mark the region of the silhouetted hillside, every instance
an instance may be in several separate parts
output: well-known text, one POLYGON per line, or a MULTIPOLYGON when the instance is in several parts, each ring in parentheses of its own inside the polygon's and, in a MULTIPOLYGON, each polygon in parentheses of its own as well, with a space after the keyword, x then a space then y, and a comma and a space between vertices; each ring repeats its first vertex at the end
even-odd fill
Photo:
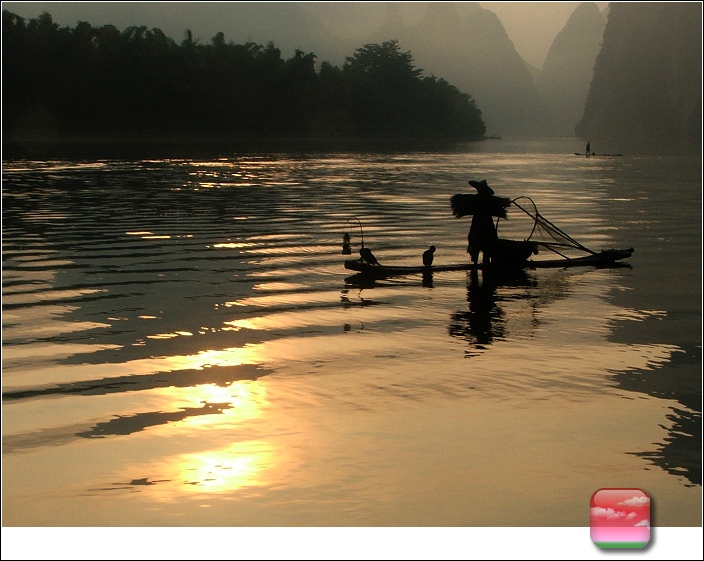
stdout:
POLYGON ((474 100, 443 79, 425 75, 416 68, 410 51, 403 52, 396 41, 364 45, 347 57, 342 69, 324 61, 316 71, 316 55, 298 50, 286 61, 274 44, 226 42, 223 32, 217 33, 208 44, 201 44, 189 31, 179 45, 159 29, 136 26, 121 31, 110 24, 95 28, 86 22, 79 22, 75 28, 57 26, 48 12, 28 21, 3 9, 3 135, 54 136, 185 133, 266 136, 380 136, 477 140, 484 138, 485 125, 474 100))
MULTIPOLYGON (((365 27, 350 35, 364 9, 350 5, 345 8, 351 19, 344 34, 332 34, 312 13, 311 3, 180 3, 164 9, 157 3, 105 3, 99 26, 78 21, 71 29, 36 23, 33 45, 14 42, 16 29, 3 32, 3 125, 6 131, 40 126, 45 130, 88 129, 107 126, 148 127, 171 120, 171 126, 271 133, 350 134, 373 124, 350 104, 350 86, 344 61, 361 45, 397 41, 398 51, 412 53, 414 67, 420 69, 440 106, 421 102, 417 91, 416 110, 409 122, 383 125, 397 134, 441 134, 437 127, 418 125, 431 114, 448 126, 448 106, 442 119, 437 112, 443 104, 463 97, 459 104, 473 120, 478 111, 488 133, 510 136, 578 135, 593 142, 599 151, 622 151, 624 143, 642 139, 701 139, 701 3, 612 3, 608 33, 602 34, 603 18, 592 1, 580 4, 555 40, 542 69, 532 68, 520 58, 498 17, 475 2, 430 2, 424 16, 414 25, 404 25, 401 3, 385 2, 386 16, 364 21, 365 27), (222 21, 224 32, 205 37, 189 32, 182 22, 192 16, 195 25, 216 16, 222 21), (255 80, 238 80, 238 71, 252 62, 263 73, 255 80), (134 24, 121 29, 105 21, 105 14, 134 24), (87 40, 100 43, 100 48, 87 48, 87 40), (127 119, 119 112, 131 107, 127 119)), ((83 13, 80 3, 57 3, 66 17, 83 13)))
POLYGON ((594 2, 585 2, 576 8, 563 29, 556 37, 548 53, 537 83, 539 92, 548 110, 548 125, 550 133, 559 136, 575 136, 575 126, 584 114, 584 107, 592 80, 595 62, 601 47, 601 43, 607 20, 594 2))
MULTIPOLYGON (((89 22, 95 27, 111 25, 119 29, 136 28, 159 29, 179 43, 185 38, 189 26, 193 31, 191 37, 194 42, 207 45, 217 33, 203 30, 211 28, 215 19, 227 42, 262 44, 274 43, 285 59, 295 55, 296 50, 315 53, 317 68, 326 60, 339 67, 355 49, 364 44, 398 40, 400 48, 412 52, 417 66, 423 69, 425 75, 441 77, 475 100, 490 133, 506 135, 539 135, 544 127, 544 114, 531 72, 521 58, 496 15, 473 2, 428 2, 426 16, 416 24, 403 25, 401 2, 375 3, 373 9, 363 3, 340 3, 340 9, 350 17, 334 33, 315 16, 316 3, 300 2, 188 2, 163 4, 152 2, 104 2, 96 12, 102 19, 89 22), (369 19, 369 12, 382 13, 382 6, 388 10, 386 18, 369 19)), ((86 17, 85 2, 55 3, 55 9, 62 14, 62 24, 73 26, 86 17)), ((31 13, 29 7, 20 14, 31 13)))
POLYGON ((702 92, 702 3, 684 2, 629 3, 611 3, 601 51, 596 60, 592 85, 587 98, 584 114, 576 129, 579 136, 600 146, 658 141, 668 142, 687 141, 701 142, 702 92))
POLYGON ((542 132, 544 125, 544 110, 528 67, 515 49, 498 17, 491 11, 482 9, 478 3, 470 3, 430 2, 424 16, 414 27, 404 27, 398 7, 388 2, 387 14, 377 30, 370 36, 370 40, 378 41, 390 36, 399 39, 401 45, 415 54, 417 64, 428 73, 443 77, 474 98, 479 106, 490 133, 504 135, 536 135, 542 132))

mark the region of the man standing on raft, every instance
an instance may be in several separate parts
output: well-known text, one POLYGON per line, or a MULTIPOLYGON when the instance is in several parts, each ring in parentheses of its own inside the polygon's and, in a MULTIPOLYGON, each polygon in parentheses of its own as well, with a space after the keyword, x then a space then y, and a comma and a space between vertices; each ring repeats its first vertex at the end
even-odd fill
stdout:
POLYGON ((476 205, 468 235, 468 246, 467 251, 470 255, 472 262, 476 264, 478 261, 479 253, 482 252, 482 263, 489 264, 493 255, 498 236, 492 216, 492 197, 495 193, 488 185, 484 179, 480 182, 471 180, 468 183, 476 189, 478 193, 475 201, 476 205))

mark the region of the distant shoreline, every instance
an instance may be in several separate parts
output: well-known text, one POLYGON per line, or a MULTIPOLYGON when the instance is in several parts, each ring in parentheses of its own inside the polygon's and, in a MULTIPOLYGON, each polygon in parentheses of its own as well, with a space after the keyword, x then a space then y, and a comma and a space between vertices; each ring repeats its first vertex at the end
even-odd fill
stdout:
POLYGON ((188 143, 244 142, 276 140, 287 141, 328 141, 332 140, 353 141, 404 141, 461 142, 478 142, 491 139, 501 139, 501 137, 493 135, 474 139, 455 137, 410 136, 386 134, 372 135, 317 134, 305 135, 298 135, 254 133, 250 134, 241 133, 179 132, 170 133, 162 131, 150 132, 90 133, 86 134, 60 135, 18 135, 10 134, 3 135, 3 145, 16 144, 42 144, 101 143, 139 143, 143 144, 188 143))
POLYGON ((202 149, 206 150, 221 149, 225 150, 250 149, 272 150, 296 147, 319 150, 357 149, 369 146, 382 146, 386 149, 408 150, 417 147, 443 147, 464 143, 480 142, 494 137, 486 137, 474 140, 455 138, 394 136, 390 135, 349 135, 281 135, 209 133, 201 132, 177 132, 171 133, 151 131, 142 133, 124 132, 112 134, 87 134, 42 136, 36 135, 4 135, 2 141, 2 160, 29 157, 51 157, 55 155, 103 152, 109 156, 166 150, 202 149))

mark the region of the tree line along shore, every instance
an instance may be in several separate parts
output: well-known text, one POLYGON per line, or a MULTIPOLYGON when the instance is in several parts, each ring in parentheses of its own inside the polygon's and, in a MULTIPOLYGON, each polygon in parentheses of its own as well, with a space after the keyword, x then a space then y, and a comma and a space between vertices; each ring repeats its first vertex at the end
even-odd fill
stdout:
POLYGON ((157 28, 131 27, 121 31, 111 25, 96 27, 81 21, 74 27, 60 27, 47 12, 29 21, 3 9, 3 133, 6 138, 38 137, 59 138, 83 137, 128 138, 138 135, 157 138, 168 134, 186 138, 205 135, 251 137, 389 137, 483 140, 487 129, 474 99, 440 77, 425 76, 423 70, 415 67, 411 51, 403 52, 396 39, 357 48, 339 68, 327 62, 317 63, 315 54, 298 51, 286 60, 272 42, 265 44, 228 42, 220 31, 206 45, 194 40, 189 30, 179 44, 157 28))

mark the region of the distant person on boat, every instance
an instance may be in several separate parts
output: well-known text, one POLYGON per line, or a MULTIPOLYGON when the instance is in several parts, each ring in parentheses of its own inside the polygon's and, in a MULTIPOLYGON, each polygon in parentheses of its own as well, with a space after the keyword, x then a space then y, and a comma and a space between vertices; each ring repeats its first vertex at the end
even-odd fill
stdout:
POLYGON ((377 259, 373 254, 369 248, 362 247, 359 252, 362 261, 367 263, 370 265, 380 265, 377 259))
POLYGON ((484 264, 489 264, 491 260, 498 238, 498 236, 492 216, 492 199, 494 192, 488 185, 484 179, 480 182, 471 180, 468 183, 478 191, 477 202, 468 234, 468 246, 467 251, 470 255, 472 262, 476 264, 478 262, 479 254, 482 253, 482 260, 484 264))
POLYGON ((432 244, 422 255, 422 261, 424 266, 429 267, 433 264, 434 252, 436 251, 436 247, 432 244))
POLYGON ((591 153, 591 149, 590 142, 587 142, 586 149, 585 153, 586 157, 590 157, 591 153))

